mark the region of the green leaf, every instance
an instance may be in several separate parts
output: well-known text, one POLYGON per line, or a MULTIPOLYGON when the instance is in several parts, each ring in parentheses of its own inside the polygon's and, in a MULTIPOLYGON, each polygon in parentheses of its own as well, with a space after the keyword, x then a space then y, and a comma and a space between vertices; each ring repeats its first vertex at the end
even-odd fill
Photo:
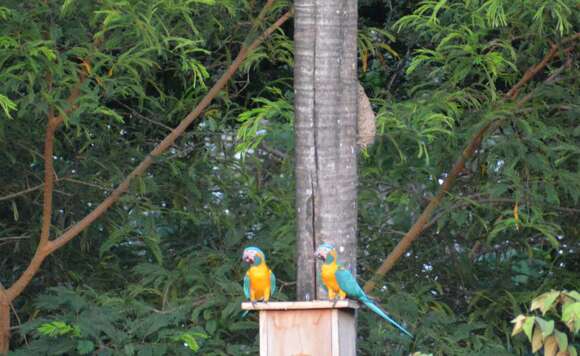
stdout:
POLYGON ((580 302, 580 293, 579 293, 576 291, 565 291, 564 294, 573 299, 576 301, 580 302))
POLYGON ((214 334, 217 329, 217 321, 214 319, 210 319, 206 324, 206 329, 209 335, 210 333, 210 335, 214 334))
POLYGON ((40 325, 37 329, 40 333, 48 336, 55 337, 69 334, 75 336, 80 336, 80 331, 77 326, 68 324, 64 322, 56 320, 58 321, 53 321, 49 323, 45 323, 40 325))
POLYGON ((535 319, 535 317, 531 316, 527 317, 523 324, 523 327, 522 327, 525 334, 528 338, 531 343, 532 339, 532 335, 535 319))
POLYGON ((5 96, 1 94, 0 95, 0 106, 8 118, 13 118, 10 114, 11 111, 16 110, 17 106, 14 102, 5 96))
POLYGON ((580 302, 576 302, 572 303, 568 303, 563 305, 562 310, 562 320, 564 321, 568 321, 574 319, 580 319, 580 302))
POLYGON ((540 328, 542 332, 542 335, 544 339, 548 336, 552 334, 554 330, 554 321, 552 320, 547 321, 539 317, 535 317, 535 319, 540 328))
POLYGON ((121 123, 125 123, 124 118, 113 110, 106 107, 99 107, 98 109, 93 112, 96 114, 102 114, 110 117, 114 119, 116 122, 121 123))
POLYGON ((163 253, 160 245, 161 241, 158 235, 156 234, 152 234, 154 235, 145 236, 142 240, 146 243, 145 244, 154 257, 156 261, 159 265, 162 265, 163 261, 163 253))
POLYGON ((93 351, 95 347, 93 342, 89 340, 79 340, 77 344, 77 351, 82 355, 88 354, 93 351))
POLYGON ((198 332, 187 332, 178 335, 172 338, 174 341, 178 341, 182 343, 185 343, 188 348, 192 351, 198 351, 200 347, 198 343, 197 339, 206 339, 208 335, 198 332))
POLYGON ((555 330, 555 335, 558 342, 559 347, 560 351, 566 351, 568 347, 568 338, 567 334, 561 332, 557 330, 555 330))
POLYGON ((62 5, 60 11, 61 16, 65 16, 71 13, 72 11, 72 4, 73 4, 75 0, 65 0, 62 5))

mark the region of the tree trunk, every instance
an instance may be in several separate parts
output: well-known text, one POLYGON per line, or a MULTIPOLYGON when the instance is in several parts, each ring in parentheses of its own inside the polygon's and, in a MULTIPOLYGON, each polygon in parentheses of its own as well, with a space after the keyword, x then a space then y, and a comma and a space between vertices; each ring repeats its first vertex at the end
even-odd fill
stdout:
POLYGON ((10 302, 5 298, 1 298, 0 301, 0 355, 5 355, 9 352, 10 334, 10 302))
POLYGON ((357 58, 356 47, 357 25, 357 0, 296 0, 295 5, 295 91, 296 193, 298 255, 297 298, 302 301, 326 296, 316 277, 317 265, 313 255, 316 247, 323 242, 334 242, 339 254, 339 261, 356 273, 356 236, 357 214, 356 198, 357 178, 356 136, 357 102, 357 58))

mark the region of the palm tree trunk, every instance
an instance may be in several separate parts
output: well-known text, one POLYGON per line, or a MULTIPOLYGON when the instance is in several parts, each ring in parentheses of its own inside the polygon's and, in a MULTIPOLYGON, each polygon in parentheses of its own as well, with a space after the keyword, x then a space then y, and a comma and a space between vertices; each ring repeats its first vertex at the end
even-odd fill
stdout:
POLYGON ((324 296, 325 292, 316 282, 316 262, 313 257, 314 250, 321 242, 333 242, 337 247, 343 263, 349 266, 355 273, 356 265, 356 245, 357 211, 356 200, 357 184, 356 129, 357 107, 357 73, 356 68, 357 0, 296 0, 295 5, 295 88, 296 194, 298 254, 297 299, 308 300, 324 296))

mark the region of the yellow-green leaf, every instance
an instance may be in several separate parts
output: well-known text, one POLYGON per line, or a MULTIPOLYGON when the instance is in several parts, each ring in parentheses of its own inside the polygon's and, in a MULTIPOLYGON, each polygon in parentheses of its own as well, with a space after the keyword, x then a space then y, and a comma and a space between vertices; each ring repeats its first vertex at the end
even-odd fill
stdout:
POLYGON ((555 356, 558 350, 558 345, 555 337, 551 336, 546 339, 546 341, 544 345, 544 356, 555 356))
POLYGON ((543 344, 543 340, 541 328, 536 328, 534 331, 532 339, 532 352, 536 352, 541 348, 543 344))
POLYGON ((523 328, 524 333, 525 333, 529 340, 530 342, 532 339, 532 333, 535 319, 536 318, 532 316, 530 317, 526 317, 526 320, 524 321, 523 328))
POLYGON ((569 297, 575 300, 580 302, 580 293, 576 291, 567 291, 562 294, 564 294, 569 297))
POLYGON ((539 296, 532 301, 531 311, 538 309, 540 309, 544 315, 551 308, 553 304, 560 294, 560 291, 550 291, 539 296))
POLYGON ((12 201, 12 208, 14 221, 18 221, 19 219, 19 213, 18 208, 15 201, 12 201))
POLYGON ((521 314, 511 321, 511 322, 515 324, 513 328, 512 335, 513 336, 517 335, 518 334, 522 331, 523 324, 526 319, 527 318, 523 315, 521 314))

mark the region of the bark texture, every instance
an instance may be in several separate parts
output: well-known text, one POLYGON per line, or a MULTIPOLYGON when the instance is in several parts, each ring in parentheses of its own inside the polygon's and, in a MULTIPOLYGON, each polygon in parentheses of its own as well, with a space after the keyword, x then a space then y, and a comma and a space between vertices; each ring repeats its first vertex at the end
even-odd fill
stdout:
POLYGON ((296 0, 295 5, 295 91, 296 193, 298 256, 297 297, 301 301, 325 297, 325 292, 316 277, 317 265, 313 255, 316 247, 323 242, 333 242, 337 248, 341 262, 356 272, 356 238, 357 222, 356 189, 358 181, 357 176, 356 138, 357 132, 357 72, 356 62, 357 0, 296 0))
POLYGON ((2 295, 0 299, 0 355, 7 353, 9 349, 10 333, 10 304, 8 300, 2 295))

